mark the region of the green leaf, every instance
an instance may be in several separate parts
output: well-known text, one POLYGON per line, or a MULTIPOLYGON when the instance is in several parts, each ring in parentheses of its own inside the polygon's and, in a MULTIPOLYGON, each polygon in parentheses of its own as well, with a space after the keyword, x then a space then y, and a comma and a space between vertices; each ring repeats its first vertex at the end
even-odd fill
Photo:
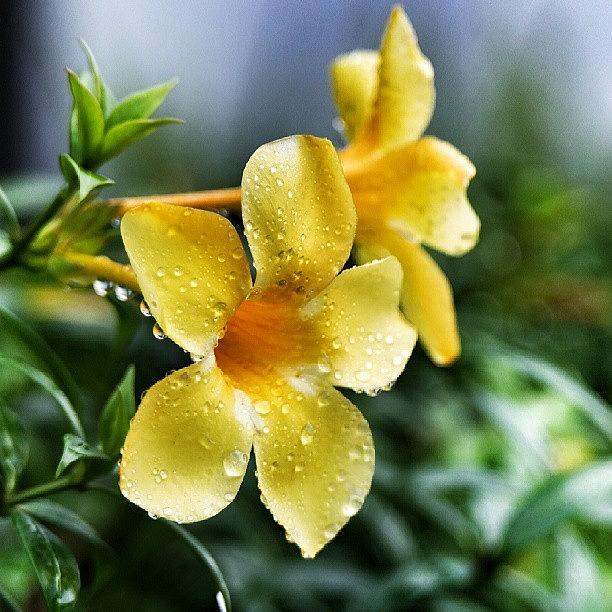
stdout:
POLYGON ((80 578, 78 565, 73 555, 58 538, 26 513, 15 509, 11 514, 11 518, 20 539, 34 569, 49 609, 54 612, 68 609, 75 604, 80 587, 80 578))
POLYGON ((43 522, 60 528, 61 529, 74 534, 96 547, 102 549, 108 549, 108 545, 103 541, 91 525, 86 522, 77 514, 71 510, 59 504, 47 499, 38 499, 20 505, 19 508, 43 522))
POLYGON ((98 164, 98 154, 104 133, 104 115, 100 103, 96 97, 87 87, 77 74, 67 69, 69 84, 74 103, 74 112, 71 118, 71 155, 84 167, 94 169, 98 164), (73 150, 74 145, 78 150, 73 150))
POLYGON ((559 548, 558 557, 560 573, 559 580, 564 601, 563 610, 605 610, 604 606, 601 579, 597 564, 593 553, 582 539, 570 530, 563 530, 557 539, 559 548))
POLYGON ((198 558, 211 572, 217 584, 219 591, 217 594, 217 601, 221 610, 221 604, 224 603, 226 612, 231 612, 231 600, 228 588, 223 575, 216 561, 208 550, 193 534, 183 527, 178 524, 162 519, 163 523, 182 538, 191 548, 196 554, 198 558))
POLYGON ((130 145, 146 136, 162 126, 172 124, 179 124, 183 122, 175 118, 161 118, 157 119, 138 119, 127 121, 113 127, 105 134, 100 157, 100 164, 114 157, 130 145))
POLYGON ((109 115, 106 124, 106 130, 108 131, 114 127, 126 122, 139 119, 148 119, 163 102, 169 93, 177 84, 177 80, 172 80, 167 82, 153 87, 149 89, 134 93, 128 96, 118 104, 109 115))
POLYGON ((10 493, 13 489, 16 483, 18 477, 26 466, 29 454, 29 442, 24 428, 16 415, 10 410, 4 406, 0 405, 0 471, 4 477, 4 487, 6 492, 10 493))
POLYGON ((543 483, 530 491, 510 517, 502 540, 504 550, 508 553, 513 553, 528 547, 551 533, 561 523, 570 518, 575 511, 574 505, 568 504, 565 495, 566 477, 556 475, 546 479, 543 483))
POLYGON ((0 306, 0 328, 3 332, 0 336, 0 353, 14 358, 18 356, 20 360, 28 363, 49 375, 59 387, 63 389, 72 404, 78 407, 80 403, 80 394, 77 386, 70 372, 54 351, 39 334, 8 310, 0 306))
POLYGON ((54 398, 64 413, 72 428, 78 435, 83 435, 83 428, 76 412, 69 399, 65 394, 48 375, 29 364, 6 357, 0 355, 0 369, 13 369, 26 376, 39 385, 54 398))
POLYGON ((98 469, 103 461, 103 472, 108 465, 109 461, 109 457, 97 448, 86 442, 82 437, 72 434, 64 434, 64 445, 63 452, 57 467, 56 474, 56 478, 60 475, 70 466, 76 462, 82 460, 87 464, 92 462, 97 464, 98 469))
POLYGON ((104 452, 111 458, 118 457, 128 431, 131 420, 135 413, 134 366, 130 366, 108 400, 100 416, 98 427, 99 438, 104 452))
POLYGON ((62 154, 59 159, 60 167, 61 171, 69 185, 78 191, 79 202, 82 202, 96 191, 105 186, 113 185, 114 181, 108 178, 93 172, 84 169, 70 156, 66 154, 62 154))

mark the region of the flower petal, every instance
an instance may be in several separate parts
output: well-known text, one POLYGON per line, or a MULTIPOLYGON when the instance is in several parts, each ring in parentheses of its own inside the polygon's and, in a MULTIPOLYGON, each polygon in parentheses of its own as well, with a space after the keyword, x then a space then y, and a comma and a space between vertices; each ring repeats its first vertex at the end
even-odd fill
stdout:
POLYGON ((402 372, 416 342, 416 333, 399 312, 399 292, 402 280, 402 270, 398 261, 392 257, 387 258, 343 271, 329 286, 325 291, 303 307, 304 316, 312 320, 323 356, 318 367, 328 373, 332 384, 349 387, 357 391, 373 392, 392 384, 402 372))
POLYGON ((367 125, 371 117, 378 88, 378 72, 380 60, 380 55, 377 51, 367 50, 356 50, 335 59, 330 68, 331 83, 334 99, 340 116, 344 124, 345 136, 349 142, 359 135, 367 125))
POLYGON ((215 213, 162 204, 152 204, 139 207, 127 213, 122 220, 121 231, 126 250, 149 308, 166 335, 186 350, 199 355, 208 354, 217 342, 218 335, 236 308, 241 303, 251 287, 250 270, 239 238, 230 221, 215 213))
POLYGON ((329 284, 342 267, 349 255, 355 231, 356 215, 351 195, 335 150, 328 140, 307 136, 292 136, 262 146, 251 157, 244 170, 242 185, 242 206, 245 229, 257 271, 255 287, 269 295, 298 295, 302 300, 315 294, 329 284))
POLYGON ((469 203, 466 192, 469 182, 476 172, 469 160, 450 144, 432 137, 426 137, 413 144, 379 157, 373 156, 347 168, 347 176, 362 224, 379 225, 381 221, 403 233, 414 242, 423 242, 450 255, 460 255, 471 249, 478 240, 480 221, 469 203))
POLYGON ((259 485, 267 506, 275 518, 286 530, 288 539, 296 542, 305 557, 313 557, 360 508, 370 488, 374 467, 374 448, 369 426, 357 408, 332 387, 310 379, 294 378, 271 389, 269 412, 261 417, 264 427, 255 432, 254 443, 259 485))
POLYGON ((152 513, 179 522, 191 522, 205 519, 216 514, 232 501, 240 485, 247 466, 253 435, 248 403, 242 400, 243 395, 228 384, 219 369, 200 362, 176 371, 154 385, 146 394, 132 422, 124 445, 120 471, 120 485, 122 492, 129 500, 152 513))
POLYGON ((410 242, 392 230, 381 230, 374 236, 368 238, 369 243, 357 242, 356 257, 358 261, 363 262, 384 256, 390 253, 397 257, 404 270, 401 298, 402 309, 407 318, 417 329, 420 340, 431 359, 438 365, 447 365, 456 360, 461 350, 451 287, 445 275, 436 263, 421 247, 410 242))
POLYGON ((421 53, 415 32, 403 9, 397 5, 392 11, 381 43, 378 93, 370 127, 363 137, 373 144, 387 150, 415 141, 420 137, 429 123, 434 109, 435 97, 433 67, 427 58, 421 53))

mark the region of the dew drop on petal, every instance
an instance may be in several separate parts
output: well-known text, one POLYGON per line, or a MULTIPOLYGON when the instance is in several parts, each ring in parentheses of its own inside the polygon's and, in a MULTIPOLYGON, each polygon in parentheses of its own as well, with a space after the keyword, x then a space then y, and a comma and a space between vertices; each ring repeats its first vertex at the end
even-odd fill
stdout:
POLYGON ((238 450, 234 450, 224 459, 223 464, 226 475, 233 478, 241 476, 244 472, 248 458, 244 452, 238 450))

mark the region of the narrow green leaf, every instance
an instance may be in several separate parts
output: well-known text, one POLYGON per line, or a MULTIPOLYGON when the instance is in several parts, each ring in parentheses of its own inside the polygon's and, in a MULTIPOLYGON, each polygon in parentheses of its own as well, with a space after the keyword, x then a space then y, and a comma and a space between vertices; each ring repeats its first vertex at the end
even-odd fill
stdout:
POLYGON ((146 136, 162 126, 172 124, 179 124, 183 121, 173 118, 160 118, 158 119, 138 119, 132 120, 116 125, 107 132, 105 136, 100 157, 100 163, 108 160, 115 156, 130 145, 146 136))
POLYGON ((79 202, 82 202, 96 191, 105 186, 113 185, 114 181, 108 178, 93 172, 86 170, 77 164, 73 158, 66 154, 62 154, 59 159, 60 167, 61 171, 69 185, 79 192, 79 202))
POLYGON ((69 399, 65 394, 48 375, 29 364, 6 357, 0 355, 0 369, 12 369, 17 371, 26 376, 45 390, 54 398, 64 413, 73 430, 80 436, 84 435, 83 428, 76 412, 69 399))
POLYGON ((563 610, 604 610, 602 581, 594 555, 585 542, 575 533, 568 529, 562 531, 557 538, 558 550, 558 560, 560 572, 559 581, 564 601, 563 610))
POLYGON ((135 413, 134 366, 130 366, 108 400, 100 416, 98 430, 100 442, 105 453, 112 458, 118 457, 129 428, 130 422, 135 413))
POLYGON ((16 213, 7 196, 0 186, 0 209, 5 219, 8 233, 11 242, 17 241, 21 236, 21 230, 16 213))
POLYGON ((100 103, 96 97, 86 86, 77 74, 67 68, 69 84, 73 99, 76 112, 76 127, 78 138, 79 151, 71 151, 71 155, 76 156, 77 161, 86 168, 93 168, 97 166, 98 154, 104 132, 104 115, 100 103))
POLYGON ((177 80, 172 80, 167 82, 153 87, 149 89, 133 93, 117 104, 111 113, 109 114, 106 126, 107 131, 120 124, 130 121, 140 119, 148 119, 163 102, 169 93, 177 84, 177 80))
POLYGON ((100 104, 103 111, 104 109, 103 105, 104 97, 103 93, 105 88, 97 63, 93 54, 86 42, 80 38, 79 42, 87 58, 88 68, 92 78, 94 88, 93 92, 100 104))
POLYGON ((60 388, 64 390, 71 403, 78 408, 80 404, 80 394, 77 386, 70 372, 58 356, 40 335, 23 321, 8 310, 0 306, 0 328, 2 332, 0 339, 0 353, 13 358, 18 356, 21 361, 27 362, 50 376, 60 388))
POLYGON ((104 467, 108 464, 109 460, 108 456, 97 448, 87 443, 82 437, 71 434, 64 434, 64 445, 63 452, 57 467, 56 473, 56 477, 60 476, 69 466, 80 460, 84 460, 85 462, 92 461, 98 464, 104 461, 104 467))
POLYGON ((163 523, 182 538, 191 548, 196 554, 198 558, 208 569, 213 574, 219 590, 217 594, 217 601, 220 607, 224 603, 226 612, 231 612, 231 600, 228 588, 223 575, 216 561, 206 547, 190 532, 179 524, 162 519, 163 523))
POLYGON ((59 504, 47 499, 38 499, 20 505, 19 508, 43 522, 49 524, 76 535, 97 548, 104 549, 108 549, 108 545, 103 541, 93 527, 86 522, 77 514, 71 510, 59 504))
POLYGON ((548 535, 561 523, 570 518, 575 511, 575 507, 566 500, 565 489, 567 480, 565 476, 554 475, 548 478, 541 484, 528 493, 510 517, 502 541, 504 550, 509 553, 513 553, 528 547, 548 535))
POLYGON ((70 608, 75 604, 80 587, 80 578, 78 565, 73 555, 58 538, 26 513, 15 509, 11 514, 11 518, 24 548, 35 571, 49 609, 53 612, 70 608))
POLYGON ((10 410, 4 406, 0 405, 0 471, 3 475, 5 492, 10 493, 13 489, 19 476, 25 467, 29 454, 29 442, 24 428, 17 416, 10 410))

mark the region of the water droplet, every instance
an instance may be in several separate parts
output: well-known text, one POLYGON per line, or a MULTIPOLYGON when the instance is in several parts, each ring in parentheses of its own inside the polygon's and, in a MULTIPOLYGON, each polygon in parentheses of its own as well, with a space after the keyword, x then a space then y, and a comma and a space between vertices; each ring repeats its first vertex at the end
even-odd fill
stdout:
POLYGON ((113 286, 113 282, 97 279, 92 283, 92 286, 94 291, 97 295, 101 297, 105 297, 108 293, 108 292, 113 286))
POLYGON ((342 512, 344 516, 349 517, 354 516, 359 510, 363 504, 363 498, 356 495, 351 495, 348 501, 345 502, 342 507, 342 512))
POLYGON ((180 267, 175 267, 173 271, 174 276, 179 277, 183 275, 184 273, 183 269, 180 267))
POLYGON ((166 336, 160 325, 156 322, 153 326, 152 331, 154 337, 159 340, 162 340, 166 338, 166 336))
POLYGON ((300 438, 302 445, 308 445, 312 443, 316 429, 314 425, 307 423, 302 429, 301 433, 300 438))
POLYGON ((267 414, 269 413, 271 409, 271 405, 269 401, 265 400, 259 400, 254 403, 254 407, 256 412, 261 415, 267 414))
POLYGON ((117 285, 115 288, 115 295, 117 299, 122 302, 126 302, 134 293, 128 288, 121 286, 117 285))
POLYGON ((140 310, 143 316, 149 317, 153 316, 147 304, 143 299, 140 303, 140 310))
POLYGON ((165 276, 166 272, 164 268, 163 267, 159 267, 156 272, 156 275, 160 278, 165 276))
POLYGON ((304 469, 304 465, 301 463, 296 463, 294 469, 295 472, 298 473, 302 472, 304 469))
POLYGON ((248 458, 246 454, 238 450, 234 450, 223 460, 224 469, 227 476, 232 477, 237 477, 242 476, 245 470, 248 458))
POLYGON ((198 286, 198 280, 194 278, 189 281, 190 287, 195 288, 198 286))
POLYGON ((228 502, 232 502, 235 497, 235 494, 229 492, 224 495, 224 499, 228 502))

